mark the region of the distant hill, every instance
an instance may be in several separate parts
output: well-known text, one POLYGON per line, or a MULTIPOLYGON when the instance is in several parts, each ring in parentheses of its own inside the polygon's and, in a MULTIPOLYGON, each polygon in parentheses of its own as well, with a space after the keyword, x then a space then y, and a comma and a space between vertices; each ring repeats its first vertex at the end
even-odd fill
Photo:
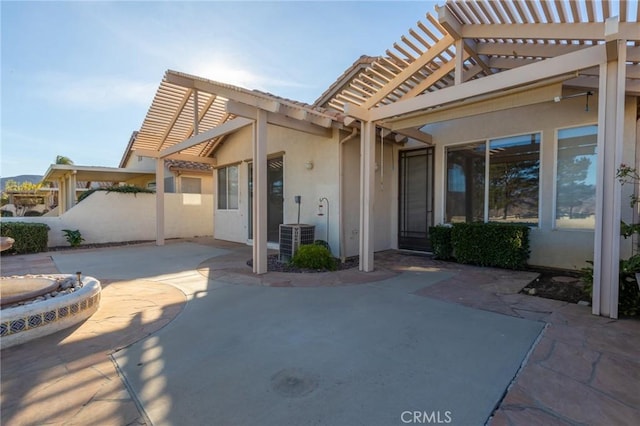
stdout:
POLYGON ((6 181, 13 180, 20 184, 24 182, 39 183, 43 177, 42 175, 17 175, 19 176, 8 177, 4 177, 0 178, 0 190, 4 190, 6 181))

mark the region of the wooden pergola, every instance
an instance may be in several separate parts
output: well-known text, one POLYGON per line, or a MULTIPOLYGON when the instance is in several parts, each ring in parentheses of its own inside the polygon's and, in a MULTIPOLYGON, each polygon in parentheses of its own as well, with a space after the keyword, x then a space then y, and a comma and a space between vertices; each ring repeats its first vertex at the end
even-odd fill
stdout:
POLYGON ((157 210, 156 241, 158 245, 164 244, 164 159, 191 161, 215 165, 217 161, 212 156, 224 142, 227 135, 247 126, 253 127, 253 180, 254 184, 253 221, 254 236, 253 253, 253 271, 258 274, 267 273, 267 124, 284 127, 311 134, 332 137, 334 129, 343 118, 342 114, 311 106, 258 91, 254 91, 170 70, 165 74, 139 132, 131 139, 127 151, 134 155, 156 158, 156 206, 157 210))
POLYGON ((517 1, 449 0, 403 37, 383 56, 378 58, 329 101, 331 107, 347 115, 346 122, 360 121, 361 129, 360 270, 373 271, 373 248, 374 152, 376 127, 397 131, 417 131, 426 124, 544 102, 551 102, 561 96, 562 86, 598 90, 598 151, 596 225, 595 236, 593 314, 617 317, 621 195, 620 185, 615 178, 617 167, 622 161, 625 95, 640 96, 640 33, 638 4, 625 1, 517 1))

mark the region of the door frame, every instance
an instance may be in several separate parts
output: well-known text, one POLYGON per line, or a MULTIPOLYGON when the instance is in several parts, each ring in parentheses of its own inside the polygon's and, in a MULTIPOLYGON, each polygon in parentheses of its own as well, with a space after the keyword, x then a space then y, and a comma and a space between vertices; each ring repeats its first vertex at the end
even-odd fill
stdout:
POLYGON ((399 151, 398 160, 398 178, 397 187, 398 191, 397 202, 397 245, 398 249, 416 251, 431 252, 431 242, 429 236, 429 227, 434 226, 435 206, 435 198, 434 194, 435 184, 435 147, 431 146, 414 148, 399 151), (426 202, 427 206, 426 215, 426 228, 424 241, 411 244, 410 239, 402 235, 403 231, 402 228, 404 223, 403 216, 403 200, 404 173, 405 167, 403 163, 408 153, 414 153, 418 151, 424 151, 427 163, 426 202))

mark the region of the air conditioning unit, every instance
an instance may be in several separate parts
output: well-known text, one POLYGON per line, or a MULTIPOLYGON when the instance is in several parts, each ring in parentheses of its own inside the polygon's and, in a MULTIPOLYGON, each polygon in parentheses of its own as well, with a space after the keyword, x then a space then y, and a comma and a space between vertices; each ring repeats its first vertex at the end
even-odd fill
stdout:
POLYGON ((299 224, 281 224, 279 227, 279 262, 289 262, 300 246, 307 244, 313 244, 315 239, 315 225, 299 224))

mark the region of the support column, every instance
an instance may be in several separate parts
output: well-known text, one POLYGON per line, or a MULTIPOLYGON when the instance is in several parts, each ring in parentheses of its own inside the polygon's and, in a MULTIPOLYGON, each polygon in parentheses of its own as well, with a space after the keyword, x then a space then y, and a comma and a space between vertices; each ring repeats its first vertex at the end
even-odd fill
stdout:
POLYGON ((76 203, 77 180, 76 178, 77 172, 77 171, 73 170, 69 176, 69 184, 68 201, 69 199, 68 205, 68 209, 72 208, 76 203))
POLYGON ((58 215, 62 215, 66 210, 66 179, 67 178, 63 177, 58 179, 58 215))
POLYGON ((459 85, 459 84, 463 83, 464 63, 464 39, 461 38, 455 41, 455 55, 456 53, 455 62, 455 68, 454 81, 455 85, 459 85))
POLYGON ((619 275, 621 200, 621 185, 616 178, 617 169, 622 161, 624 123, 626 42, 622 40, 607 41, 607 63, 600 65, 599 99, 598 112, 598 134, 597 149, 598 155, 596 221, 594 248, 594 274, 592 308, 592 314, 607 316, 614 319, 618 317, 619 275))
POLYGON ((165 242, 165 208, 164 204, 165 199, 164 176, 164 158, 157 158, 156 161, 156 246, 162 246, 165 242))
POLYGON ((375 124, 371 122, 362 122, 361 137, 360 176, 360 218, 359 253, 360 257, 359 262, 359 271, 370 272, 374 270, 374 228, 373 223, 374 219, 375 183, 375 124))
POLYGON ((263 274, 268 271, 267 260, 267 147, 267 112, 258 108, 256 121, 254 125, 253 152, 253 272, 256 274, 263 274))

